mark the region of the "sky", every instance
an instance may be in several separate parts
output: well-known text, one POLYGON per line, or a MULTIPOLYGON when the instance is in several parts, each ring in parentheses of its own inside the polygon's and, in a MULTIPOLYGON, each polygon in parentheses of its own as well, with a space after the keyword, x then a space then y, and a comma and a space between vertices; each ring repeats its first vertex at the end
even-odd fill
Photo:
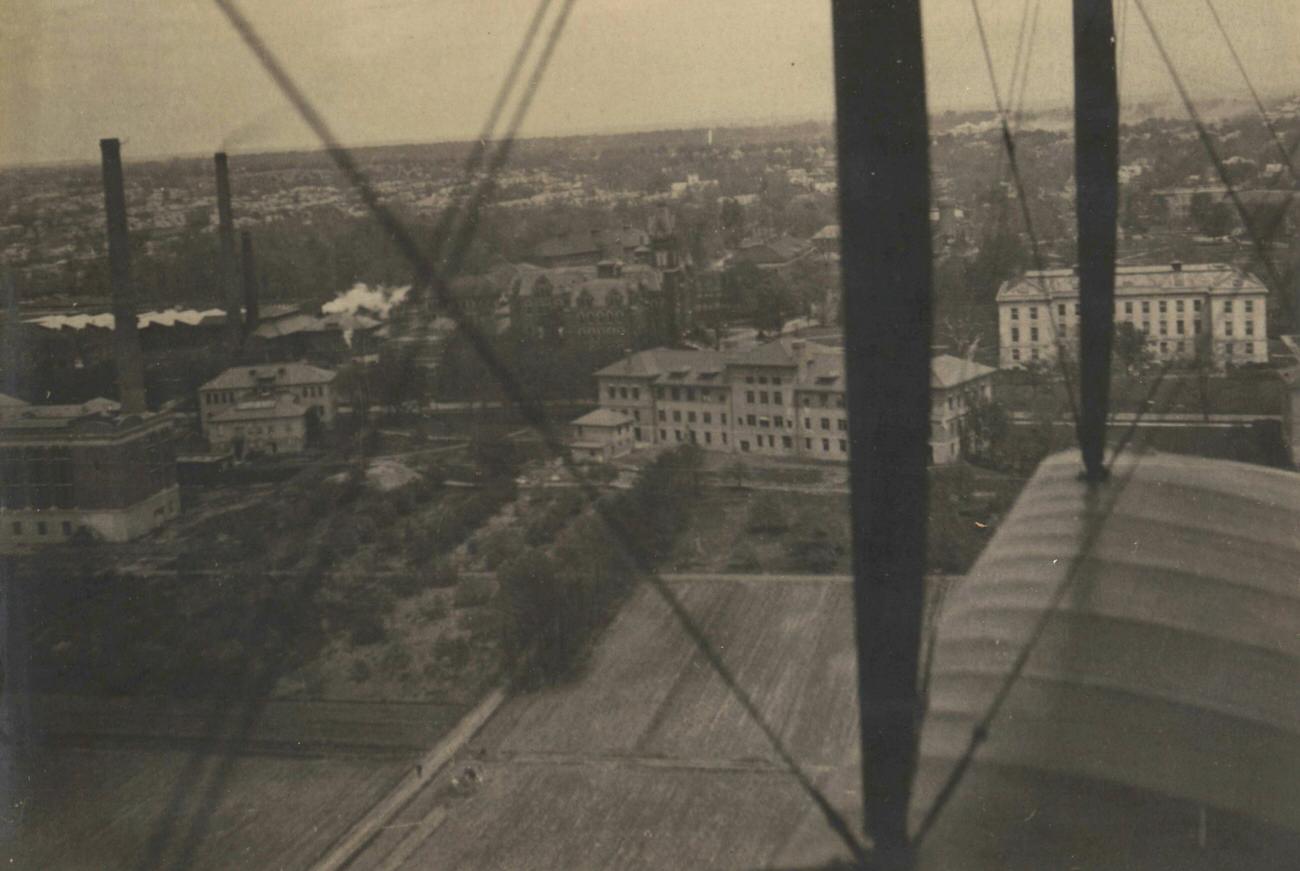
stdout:
MULTIPOLYGON (((211 0, 3 0, 0 4, 0 164, 98 159, 98 138, 119 136, 127 158, 303 147, 315 142, 211 0)), ((530 136, 831 117, 834 99, 829 0, 578 0, 521 133, 530 136)), ((347 145, 464 139, 477 135, 538 0, 234 0, 347 145)), ((930 109, 991 108, 994 102, 969 0, 922 0, 930 109)), ((1221 16, 1258 89, 1269 93, 1300 91, 1300 3, 1295 0, 1216 0, 1221 16)), ((1248 95, 1202 0, 1143 0, 1196 98, 1248 95)), ((1030 106, 1069 105, 1071 94, 1069 2, 1046 0, 1042 4, 1027 85, 1030 106)), ((1122 79, 1125 99, 1172 96, 1172 87, 1132 0, 1115 0, 1117 18, 1124 17, 1122 79)), ((1026 0, 980 0, 1002 90, 1006 90, 1026 0)))

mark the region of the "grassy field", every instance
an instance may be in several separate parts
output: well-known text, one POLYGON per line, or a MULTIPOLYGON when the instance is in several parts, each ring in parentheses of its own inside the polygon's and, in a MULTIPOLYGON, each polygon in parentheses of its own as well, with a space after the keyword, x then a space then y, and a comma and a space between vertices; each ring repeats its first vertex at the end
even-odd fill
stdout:
MULTIPOLYGON (((684 635, 663 601, 643 587, 610 627, 580 682, 515 698, 484 728, 451 771, 474 765, 482 785, 469 791, 438 780, 396 818, 354 867, 377 868, 389 857, 404 856, 407 868, 733 868, 806 865, 843 855, 843 850, 791 778, 779 767, 767 741, 684 635)), ((730 581, 675 585, 685 604, 793 754, 829 789, 830 798, 855 820, 858 803, 856 688, 850 585, 833 581, 794 582, 730 581)))
POLYGON ((237 757, 227 767, 216 754, 197 757, 181 750, 79 750, 63 748, 33 761, 22 773, 27 784, 14 839, 0 846, 0 860, 15 868, 78 871, 183 867, 189 869, 265 868, 305 869, 330 846, 335 837, 392 787, 408 766, 404 763, 369 759, 280 758, 261 755, 237 757))
MULTIPOLYGON (((1112 379, 1110 408, 1115 412, 1138 412, 1144 408, 1165 413, 1206 414, 1243 414, 1276 415, 1281 413, 1283 386, 1279 378, 1269 373, 1211 377, 1202 382, 1193 374, 1172 370, 1156 386, 1156 372, 1131 377, 1117 371, 1112 379)), ((1069 403, 1065 387, 1057 381, 1037 387, 1005 375, 995 382, 995 398, 1010 410, 1029 411, 1056 408, 1061 415, 1069 414, 1069 403)))
MULTIPOLYGON (((687 529, 683 532, 663 570, 677 572, 844 573, 851 571, 849 504, 846 493, 775 492, 758 489, 718 488, 705 490, 697 500, 687 529)), ((964 466, 931 470, 929 568, 938 572, 964 572, 975 560, 1020 489, 1022 480, 1011 476, 964 466)))

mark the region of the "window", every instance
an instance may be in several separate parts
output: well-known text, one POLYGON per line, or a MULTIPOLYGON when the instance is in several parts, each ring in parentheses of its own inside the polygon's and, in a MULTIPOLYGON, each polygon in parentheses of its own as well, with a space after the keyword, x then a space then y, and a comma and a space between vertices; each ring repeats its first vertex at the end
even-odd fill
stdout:
POLYGON ((1163 320, 1159 322, 1159 332, 1162 337, 1168 334, 1168 322, 1163 320))
POLYGON ((768 391, 759 391, 759 404, 768 404, 768 391))
POLYGON ((742 452, 748 452, 750 448, 749 442, 746 440, 741 440, 739 444, 742 452))
POLYGON ((842 418, 837 421, 837 429, 842 432, 847 431, 847 421, 842 418))
POLYGON ((1185 305, 1183 300, 1180 299, 1175 302, 1176 313, 1184 313, 1185 305))
POLYGON ((37 533, 42 536, 47 535, 48 533, 48 526, 46 521, 37 521, 36 525, 37 527, 37 533))
POLYGON ((1254 305, 1253 300, 1246 300, 1243 302, 1244 308, 1245 313, 1253 313, 1254 309, 1254 305))
POLYGON ((1036 306, 1029 307, 1030 319, 1033 320, 1038 320, 1038 307, 1036 306))
POLYGON ((805 438, 805 445, 807 450, 812 450, 812 440, 809 438, 805 438))
POLYGON ((640 410, 633 410, 633 414, 634 418, 637 422, 640 422, 641 418, 640 414, 640 410))
POLYGON ((1036 327, 1032 327, 1030 336, 1031 342, 1039 342, 1039 329, 1036 327))
POLYGON ((1181 319, 1176 322, 1176 331, 1178 335, 1185 335, 1185 322, 1181 319))
POLYGON ((749 404, 754 404, 755 400, 755 395, 754 391, 746 391, 746 402, 749 404))
POLYGON ((1059 317, 1064 318, 1066 315, 1066 306, 1063 302, 1058 305, 1058 313, 1059 317))
POLYGON ((723 412, 720 416, 720 423, 724 425, 727 423, 727 415, 723 412))
POLYGON ((671 399, 675 401, 680 400, 680 390, 674 387, 670 389, 671 399))
POLYGON ((820 422, 821 424, 821 429, 826 430, 830 429, 830 418, 821 418, 820 422))
POLYGON ((751 375, 747 375, 745 379, 746 383, 749 384, 753 384, 754 382, 754 377, 751 375))
POLYGON ((1125 301, 1124 306, 1124 311, 1126 315, 1132 315, 1134 310, 1132 301, 1125 301))
POLYGON ((751 414, 746 416, 746 424, 751 427, 754 427, 756 424, 756 416, 751 414))
POLYGON ((788 449, 792 449, 792 437, 788 436, 782 436, 782 444, 784 448, 788 449))
POLYGON ((1223 304, 1223 310, 1224 314, 1233 312, 1233 300, 1225 300, 1223 304))
POLYGON ((780 386, 782 382, 781 377, 772 377, 772 384, 775 386, 780 386))
POLYGON ((840 438, 839 443, 839 450, 844 453, 847 449, 846 440, 840 438))
POLYGON ((696 412, 690 410, 687 415, 687 423, 696 423, 696 412))
POLYGON ((672 413, 673 422, 681 422, 681 410, 674 410, 672 413))
POLYGON ((1193 300, 1193 312, 1199 313, 1201 310, 1201 306, 1202 304, 1200 300, 1193 300))
POLYGON ((784 428, 784 420, 782 416, 776 415, 773 419, 773 425, 777 428, 784 428))
POLYGON ((1224 322, 1224 336, 1233 336, 1234 332, 1233 323, 1230 319, 1224 322))
POLYGON ((1163 314, 1167 313, 1168 308, 1167 301, 1163 300, 1159 300, 1159 313, 1163 314))
POLYGON ((1011 341, 1015 343, 1020 341, 1020 333, 1019 328, 1013 327, 1011 330, 1011 341))
POLYGON ((1081 308, 1080 303, 1075 302, 1074 307, 1074 314, 1076 317, 1080 316, 1081 308))
POLYGON ((703 423, 708 424, 712 423, 712 413, 705 410, 702 414, 703 423))
POLYGON ((1244 343, 1243 349, 1245 354, 1249 356, 1253 355, 1253 343, 1244 343))
POLYGON ((632 390, 632 398, 635 400, 639 400, 640 393, 639 388, 634 387, 632 390))
POLYGON ((686 388, 686 401, 694 401, 695 397, 695 392, 694 388, 686 388))
POLYGON ((682 434, 680 430, 675 430, 674 433, 676 441, 681 442, 682 440, 682 434))
POLYGON ((712 444, 712 436, 711 432, 705 431, 704 436, 705 444, 712 444))
POLYGON ((654 398, 662 400, 664 397, 664 389, 660 387, 656 387, 654 390, 654 398))
POLYGON ((628 399, 628 389, 625 387, 620 388, 620 398, 624 399, 628 399))
POLYGON ((811 418, 805 417, 804 422, 804 429, 811 429, 812 427, 811 422, 811 418))
POLYGON ((1020 350, 1017 348, 1013 348, 1011 352, 1012 360, 1018 361, 1021 359, 1020 350))
POLYGON ((721 440, 724 445, 727 444, 728 439, 727 432, 726 434, 725 432, 721 434, 721 440))
POLYGON ((767 376, 758 376, 758 384, 764 385, 768 383, 767 376))
POLYGON ((822 438, 822 448, 824 452, 829 452, 830 448, 830 439, 826 438, 822 438))
POLYGON ((666 411, 661 408, 658 412, 658 419, 662 422, 666 422, 666 411))
POLYGON ((61 526, 62 531, 65 536, 69 536, 73 533, 71 521, 66 521, 62 521, 61 526))
POLYGON ((1193 321, 1193 332, 1196 334, 1200 334, 1202 325, 1201 321, 1198 319, 1193 321))
POLYGON ((1019 320, 1019 311, 1018 307, 1010 307, 1010 320, 1019 320))
POLYGON ((613 387, 608 387, 607 392, 608 398, 613 399, 617 397, 617 390, 613 387))
POLYGON ((659 432, 661 441, 666 441, 666 430, 660 428, 659 432))
POLYGON ((1141 302, 1141 312, 1144 314, 1150 314, 1150 302, 1145 300, 1141 302))
POLYGON ((1228 356, 1232 356, 1234 352, 1234 347, 1233 343, 1227 343, 1225 346, 1225 354, 1228 356))
POLYGON ((772 398, 773 403, 778 405, 783 404, 782 394, 780 391, 776 391, 772 394, 773 400, 772 398))
POLYGON ((1244 323, 1244 331, 1246 336, 1254 336, 1254 324, 1253 320, 1246 320, 1244 323))

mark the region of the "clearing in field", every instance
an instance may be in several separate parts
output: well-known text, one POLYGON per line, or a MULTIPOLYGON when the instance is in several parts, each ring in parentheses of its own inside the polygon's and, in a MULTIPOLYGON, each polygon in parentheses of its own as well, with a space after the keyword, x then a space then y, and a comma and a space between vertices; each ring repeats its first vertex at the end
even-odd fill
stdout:
MULTIPOLYGON (((792 867, 848 856, 727 688, 701 658, 654 591, 643 586, 609 629, 580 682, 518 697, 501 710, 456 760, 379 833, 351 868, 510 868, 514 869, 792 867)), ((860 806, 851 586, 844 579, 784 580, 748 579, 678 583, 675 588, 786 745, 851 823, 856 825, 860 806)))

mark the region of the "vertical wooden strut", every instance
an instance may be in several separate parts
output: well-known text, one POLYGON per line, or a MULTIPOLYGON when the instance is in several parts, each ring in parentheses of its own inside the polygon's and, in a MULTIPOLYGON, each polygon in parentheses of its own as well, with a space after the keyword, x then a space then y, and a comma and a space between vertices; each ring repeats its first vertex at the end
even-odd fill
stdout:
POLYGON ((904 868, 910 865, 907 817, 915 761, 918 712, 917 678, 922 614, 930 425, 931 249, 928 132, 919 0, 834 0, 833 11, 847 398, 851 443, 850 483, 865 822, 881 867, 904 868))
POLYGON ((1119 109, 1112 0, 1073 0, 1075 107, 1075 149, 1080 300, 1081 311, 1079 364, 1081 404, 1077 434, 1083 457, 1086 480, 1096 483, 1105 479, 1104 457, 1109 396, 1115 281, 1116 233, 1118 201, 1119 109))

